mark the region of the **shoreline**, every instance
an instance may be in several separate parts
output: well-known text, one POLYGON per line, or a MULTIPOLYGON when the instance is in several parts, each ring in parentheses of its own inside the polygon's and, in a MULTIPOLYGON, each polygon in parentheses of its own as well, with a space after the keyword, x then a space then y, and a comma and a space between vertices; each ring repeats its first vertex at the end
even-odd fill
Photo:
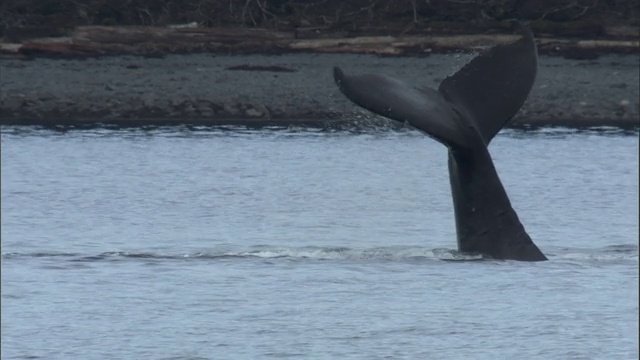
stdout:
MULTIPOLYGON (((87 118, 29 118, 13 119, 0 117, 0 126, 7 127, 39 127, 47 129, 74 130, 96 129, 153 129, 175 127, 184 127, 190 129, 196 129, 238 127, 249 129, 278 128, 310 128, 334 130, 367 129, 371 128, 392 129, 401 129, 402 125, 374 114, 368 114, 363 111, 346 114, 329 114, 321 118, 252 118, 248 117, 230 118, 164 118, 160 117, 150 118, 113 118, 109 119, 87 118)), ((626 131, 640 131, 640 121, 636 121, 621 119, 520 119, 517 115, 513 120, 504 125, 504 129, 521 130, 537 130, 545 128, 562 128, 580 130, 598 130, 611 128, 626 131)))
MULTIPOLYGON (((0 125, 74 126, 79 127, 103 126, 134 127, 176 125, 215 126, 221 125, 270 126, 294 125, 320 127, 330 124, 347 124, 361 118, 373 119, 377 117, 351 104, 334 85, 331 73, 332 66, 338 66, 351 73, 380 72, 420 85, 436 88, 441 80, 456 71, 475 55, 468 53, 434 54, 422 57, 384 57, 375 55, 302 53, 274 55, 234 55, 200 54, 168 55, 158 58, 131 56, 117 56, 77 59, 38 58, 28 61, 13 59, 0 59, 0 125)), ((507 127, 534 127, 559 126, 580 128, 606 126, 625 128, 640 128, 640 60, 637 55, 607 54, 591 60, 576 60, 544 55, 540 56, 537 80, 527 101, 507 127)))

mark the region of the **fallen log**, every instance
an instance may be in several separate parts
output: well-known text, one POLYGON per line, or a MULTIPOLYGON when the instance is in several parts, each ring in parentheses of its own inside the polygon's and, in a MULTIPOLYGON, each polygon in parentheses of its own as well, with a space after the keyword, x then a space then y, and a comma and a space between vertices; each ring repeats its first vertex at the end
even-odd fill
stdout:
MULTIPOLYGON (((74 30, 70 37, 56 38, 33 39, 20 44, 0 44, 0 53, 35 57, 42 56, 71 58, 80 57, 119 55, 127 54, 145 56, 161 56, 165 54, 202 52, 230 54, 307 52, 330 53, 363 53, 393 56, 426 55, 433 53, 446 53, 462 51, 473 52, 499 44, 503 44, 515 41, 518 36, 499 34, 459 35, 444 35, 369 36, 353 37, 298 39, 294 32, 271 31, 266 29, 232 28, 156 27, 132 26, 80 26, 74 30)), ((640 41, 632 39, 619 40, 538 38, 539 53, 572 57, 589 56, 597 56, 601 53, 640 53, 640 41)))

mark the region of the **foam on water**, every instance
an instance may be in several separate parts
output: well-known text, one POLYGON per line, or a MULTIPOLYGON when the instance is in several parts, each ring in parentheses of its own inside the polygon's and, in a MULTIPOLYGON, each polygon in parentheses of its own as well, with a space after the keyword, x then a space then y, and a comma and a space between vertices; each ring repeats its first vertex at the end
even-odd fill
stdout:
MULTIPOLYGON (((226 249, 217 249, 185 253, 166 253, 147 251, 134 252, 130 251, 111 251, 93 254, 54 252, 42 252, 26 253, 10 252, 2 254, 2 260, 47 259, 63 261, 86 262, 137 260, 174 260, 183 261, 188 260, 209 261, 235 259, 239 260, 256 258, 298 260, 298 261, 309 260, 352 261, 361 263, 367 261, 374 263, 383 261, 387 262, 428 261, 474 261, 481 260, 496 261, 479 255, 461 253, 456 250, 441 248, 413 247, 398 246, 376 247, 360 249, 345 247, 326 247, 318 246, 288 247, 259 245, 243 249, 230 250, 226 249)), ((570 262, 587 264, 598 263, 617 263, 625 261, 638 261, 638 246, 632 245, 612 245, 597 249, 565 248, 552 249, 548 254, 551 262, 570 262)))

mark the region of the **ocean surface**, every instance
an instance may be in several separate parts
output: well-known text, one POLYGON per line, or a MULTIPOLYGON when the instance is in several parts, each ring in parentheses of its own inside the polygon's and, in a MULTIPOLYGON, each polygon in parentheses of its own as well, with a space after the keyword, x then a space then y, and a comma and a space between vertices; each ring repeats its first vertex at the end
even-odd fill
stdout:
POLYGON ((581 131, 562 129, 502 131, 489 146, 498 171, 525 228, 550 261, 539 263, 488 260, 457 253, 445 147, 414 130, 381 128, 332 130, 326 129, 165 128, 142 130, 52 130, 7 126, 1 128, 2 359, 517 359, 638 359, 638 133, 605 129, 581 131))

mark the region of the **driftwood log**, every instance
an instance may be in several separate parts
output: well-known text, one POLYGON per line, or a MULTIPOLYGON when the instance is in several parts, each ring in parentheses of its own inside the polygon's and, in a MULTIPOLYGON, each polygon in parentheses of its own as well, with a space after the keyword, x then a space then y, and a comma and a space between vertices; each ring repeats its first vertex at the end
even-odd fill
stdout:
MULTIPOLYGON (((9 43, 0 44, 0 51, 4 56, 29 57, 38 56, 67 58, 121 55, 160 56, 173 53, 194 53, 201 52, 227 54, 275 54, 299 52, 376 54, 390 56, 422 56, 434 53, 444 53, 460 51, 475 51, 495 45, 514 41, 517 36, 502 34, 453 35, 413 35, 340 37, 333 34, 323 35, 319 29, 316 38, 310 38, 308 28, 302 36, 298 31, 289 32, 250 28, 227 28, 128 26, 79 26, 67 37, 31 39, 19 44, 9 43)), ((638 38, 612 39, 577 39, 547 38, 539 36, 537 40, 540 54, 560 55, 570 58, 595 58, 601 53, 640 53, 640 42, 638 38)))

